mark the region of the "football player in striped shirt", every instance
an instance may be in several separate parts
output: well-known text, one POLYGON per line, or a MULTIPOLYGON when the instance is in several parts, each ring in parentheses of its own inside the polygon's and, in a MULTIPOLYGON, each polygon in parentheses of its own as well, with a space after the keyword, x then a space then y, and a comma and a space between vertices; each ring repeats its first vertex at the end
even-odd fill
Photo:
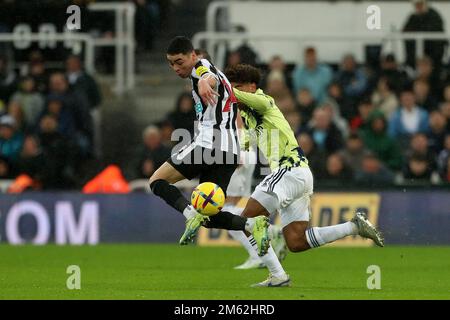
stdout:
POLYGON ((209 218, 198 214, 191 204, 173 184, 181 180, 199 177, 200 182, 212 182, 218 184, 225 193, 231 177, 238 165, 240 146, 237 131, 236 117, 238 113, 237 105, 231 85, 226 76, 209 61, 198 57, 195 52, 191 42, 188 38, 179 36, 173 39, 168 48, 166 58, 172 70, 181 78, 191 80, 193 96, 198 125, 196 135, 193 141, 174 154, 151 176, 149 181, 150 187, 154 194, 160 197, 186 217, 186 230, 179 242, 184 246, 195 236, 198 229, 201 225, 211 228, 246 231, 252 234, 258 242, 268 243, 268 219, 263 216, 247 218, 223 211, 209 218))

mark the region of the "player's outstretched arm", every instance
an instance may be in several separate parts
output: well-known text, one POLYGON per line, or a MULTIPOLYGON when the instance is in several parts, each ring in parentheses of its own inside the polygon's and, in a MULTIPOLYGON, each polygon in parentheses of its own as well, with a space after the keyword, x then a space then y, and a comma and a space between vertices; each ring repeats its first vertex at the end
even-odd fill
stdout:
POLYGON ((206 74, 202 76, 198 83, 198 86, 199 94, 203 101, 209 104, 214 105, 216 104, 216 98, 220 95, 212 88, 216 88, 217 84, 217 81, 215 77, 210 73, 206 73, 206 74))
POLYGON ((256 110, 257 112, 262 113, 273 106, 273 102, 272 101, 269 97, 262 93, 252 93, 241 91, 235 88, 233 88, 234 93, 239 102, 241 102, 246 105, 252 109, 256 110))

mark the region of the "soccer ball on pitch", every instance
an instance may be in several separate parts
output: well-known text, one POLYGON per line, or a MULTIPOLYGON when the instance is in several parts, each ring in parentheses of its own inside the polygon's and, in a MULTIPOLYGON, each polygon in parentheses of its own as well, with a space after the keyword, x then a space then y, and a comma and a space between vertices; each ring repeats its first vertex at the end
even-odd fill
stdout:
POLYGON ((200 213, 207 216, 211 216, 216 214, 223 208, 225 200, 225 195, 222 189, 217 184, 210 182, 204 182, 197 186, 193 191, 191 197, 191 203, 194 208, 200 213))

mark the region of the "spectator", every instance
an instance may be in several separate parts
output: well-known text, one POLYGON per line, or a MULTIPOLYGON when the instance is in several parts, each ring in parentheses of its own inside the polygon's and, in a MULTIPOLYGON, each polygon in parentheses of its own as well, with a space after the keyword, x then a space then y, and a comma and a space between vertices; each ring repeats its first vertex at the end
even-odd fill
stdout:
POLYGON ((94 78, 90 75, 83 69, 82 64, 80 57, 75 55, 72 55, 67 58, 66 63, 66 75, 70 86, 72 91, 84 95, 87 101, 89 110, 95 109, 101 102, 101 94, 97 84, 94 78))
POLYGON ((39 128, 39 138, 44 156, 47 170, 42 182, 44 189, 66 189, 72 187, 75 182, 75 174, 76 158, 79 152, 77 146, 69 139, 57 131, 58 123, 54 115, 44 115, 40 121, 39 128))
POLYGON ((369 116, 374 109, 375 111, 375 108, 371 101, 367 99, 363 99, 358 105, 358 115, 357 115, 351 119, 350 124, 351 131, 354 132, 366 129, 366 128, 368 124, 368 120, 369 116))
POLYGON ((450 158, 447 159, 447 164, 445 173, 442 176, 442 180, 447 183, 450 183, 450 158))
POLYGON ((302 119, 301 115, 297 112, 293 111, 294 112, 289 112, 284 114, 284 115, 292 130, 295 132, 301 128, 302 124, 302 119))
POLYGON ((447 173, 449 168, 447 167, 446 167, 450 158, 450 133, 446 133, 448 134, 445 136, 444 144, 444 148, 438 155, 437 160, 438 170, 443 180, 447 181, 449 181, 445 179, 448 179, 447 173))
POLYGON ((17 85, 17 77, 16 73, 9 68, 7 59, 3 56, 0 56, 0 100, 3 104, 7 104, 12 94, 16 91, 17 85))
POLYGON ((13 94, 11 101, 18 104, 21 108, 24 114, 25 126, 30 129, 37 125, 39 117, 43 111, 44 105, 44 100, 43 95, 36 91, 36 84, 34 78, 30 76, 26 76, 20 83, 20 90, 13 94))
MULTIPOLYGON (((403 28, 403 32, 444 32, 444 23, 439 13, 428 5, 428 1, 424 0, 413 0, 415 8, 415 12, 409 16, 406 23, 403 28)), ((447 42, 440 40, 426 40, 424 46, 424 50, 426 55, 430 56, 437 66, 440 67, 444 52, 445 47, 447 42)), ((416 44, 414 40, 408 40, 405 42, 406 48, 406 63, 411 66, 413 66, 415 61, 416 44)))
POLYGON ((209 54, 206 49, 200 48, 198 48, 194 50, 196 54, 199 59, 205 59, 211 62, 212 60, 211 56, 209 54))
POLYGON ((171 150, 167 147, 162 144, 161 139, 161 133, 157 126, 148 126, 143 133, 143 146, 140 151, 138 169, 138 176, 142 178, 149 178, 153 172, 157 169, 169 158, 171 154, 171 150))
POLYGON ((449 84, 445 85, 445 86, 443 90, 443 102, 446 102, 450 103, 450 84, 449 84))
POLYGON ((339 154, 335 153, 328 156, 325 169, 323 172, 316 177, 323 182, 320 183, 330 186, 342 186, 343 184, 347 184, 351 181, 353 177, 353 173, 351 169, 346 165, 342 157, 339 154))
POLYGON ((364 145, 362 138, 356 133, 352 133, 347 140, 345 149, 341 150, 339 153, 342 158, 348 167, 349 167, 355 172, 362 169, 362 165, 364 157, 370 152, 364 145))
POLYGON ((313 117, 308 126, 307 130, 313 139, 319 150, 321 150, 327 153, 333 153, 337 151, 342 148, 343 144, 343 138, 341 133, 336 126, 332 121, 332 115, 328 111, 323 108, 316 108, 313 114, 313 117))
POLYGON ((379 110, 372 111, 367 120, 369 125, 366 128, 361 130, 361 136, 367 148, 373 152, 389 169, 394 170, 400 169, 402 165, 402 157, 396 141, 387 134, 387 125, 385 115, 379 110))
POLYGON ((450 102, 443 102, 440 107, 440 111, 447 121, 447 131, 450 131, 450 102))
POLYGON ((266 90, 267 94, 273 97, 276 104, 283 113, 291 112, 295 110, 295 104, 289 89, 284 81, 283 74, 279 71, 273 71, 268 74, 267 80, 267 86, 266 90))
POLYGON ((343 58, 340 69, 336 76, 336 79, 343 89, 344 95, 348 101, 348 105, 341 106, 341 112, 345 118, 349 119, 356 114, 356 106, 360 98, 365 94, 368 87, 368 77, 362 69, 358 67, 353 55, 347 55, 343 58))
POLYGON ((137 0, 132 1, 136 4, 135 21, 135 36, 138 47, 138 49, 145 50, 151 50, 153 47, 154 38, 155 38, 159 23, 159 7, 157 1, 137 0))
POLYGON ((378 80, 378 84, 381 82, 379 82, 382 78, 386 79, 384 80, 389 86, 391 92, 398 93, 401 88, 405 87, 409 82, 408 76, 405 71, 400 70, 395 57, 393 54, 387 54, 381 58, 381 64, 380 62, 381 69, 377 78, 378 80))
POLYGON ((5 179, 10 180, 14 178, 15 177, 14 170, 9 160, 5 157, 0 155, 0 179, 5 179))
POLYGON ((339 83, 335 82, 332 82, 329 86, 327 90, 328 95, 325 101, 325 103, 331 103, 336 105, 341 111, 342 107, 346 104, 343 94, 343 92, 342 88, 339 83))
POLYGON ((293 72, 292 76, 293 80, 293 91, 296 95, 300 89, 308 89, 316 102, 321 103, 326 97, 327 93, 327 89, 332 79, 332 71, 330 67, 325 64, 318 63, 317 54, 315 48, 311 47, 307 47, 304 53, 304 66, 297 66, 293 72))
POLYGON ((419 155, 425 158, 429 166, 431 171, 435 170, 437 165, 436 162, 436 154, 429 150, 428 141, 427 136, 422 133, 415 133, 411 139, 410 143, 410 147, 406 153, 406 157, 408 162, 413 155, 419 155))
POLYGON ((300 114, 301 116, 303 126, 304 125, 309 121, 311 120, 313 112, 316 107, 316 104, 313 97, 308 89, 304 88, 299 90, 296 97, 296 108, 300 114))
POLYGON ((398 107, 399 104, 398 99, 394 91, 393 85, 390 81, 388 77, 381 77, 378 81, 376 90, 372 93, 371 100, 374 107, 382 111, 385 115, 388 120, 391 116, 398 107))
POLYGON ((172 148, 176 142, 177 141, 172 141, 172 134, 174 130, 173 124, 168 120, 167 119, 163 121, 162 121, 158 124, 161 134, 161 142, 162 144, 170 149, 172 149, 172 148))
POLYGON ((400 139, 402 144, 409 140, 410 136, 418 132, 428 132, 429 129, 428 124, 428 113, 416 104, 415 97, 413 91, 409 89, 404 89, 401 94, 400 101, 401 104, 399 109, 395 111, 389 123, 389 135, 396 139, 400 139))
POLYGON ((340 112, 338 107, 330 102, 331 103, 325 103, 321 104, 321 108, 328 112, 331 116, 333 122, 336 126, 343 136, 344 138, 348 137, 349 132, 349 128, 348 123, 345 119, 341 117, 340 112))
POLYGON ((442 85, 440 80, 434 67, 433 61, 429 57, 425 56, 417 59, 416 66, 416 73, 415 78, 416 80, 420 79, 428 83, 431 92, 434 96, 439 97, 442 89, 442 85))
POLYGON ((46 174, 51 172, 48 172, 48 165, 37 137, 32 135, 29 135, 25 137, 23 146, 18 161, 17 167, 20 174, 25 174, 41 184, 46 180, 46 174))
POLYGON ((191 93, 182 92, 178 97, 175 110, 168 115, 168 120, 173 124, 175 129, 184 129, 188 131, 192 136, 194 132, 194 122, 196 119, 196 113, 194 109, 194 105, 191 93))
POLYGON ((233 51, 228 54, 227 59, 226 67, 233 67, 241 63, 243 63, 239 52, 235 51, 233 51))
POLYGON ((0 119, 0 155, 6 158, 13 163, 17 160, 23 143, 23 135, 16 130, 16 121, 12 116, 8 115, 3 115, 0 119))
POLYGON ((404 169, 403 174, 404 179, 409 183, 414 182, 430 182, 431 180, 432 171, 431 166, 426 157, 426 156, 418 154, 413 154, 408 160, 407 164, 404 169))
POLYGON ((416 102, 419 105, 429 112, 436 109, 438 104, 438 100, 434 97, 430 91, 430 89, 429 85, 427 81, 420 79, 418 79, 414 81, 413 88, 415 96, 416 102))
POLYGON ((393 184, 394 180, 394 175, 392 171, 385 167, 381 161, 372 153, 368 152, 370 153, 365 154, 362 160, 361 168, 356 171, 355 176, 355 181, 358 185, 374 187, 379 186, 385 186, 393 184))
POLYGON ((51 75, 50 78, 49 92, 51 97, 58 97, 62 100, 63 110, 67 111, 74 121, 75 133, 70 136, 77 144, 85 156, 92 154, 92 149, 93 129, 92 118, 89 112, 89 105, 86 98, 77 92, 69 89, 69 85, 67 79, 64 74, 57 72, 51 75))
POLYGON ((41 117, 41 118, 46 115, 52 115, 57 121, 57 130, 67 138, 74 138, 76 134, 76 130, 75 119, 73 113, 69 110, 67 106, 63 104, 63 100, 61 96, 53 94, 47 97, 47 104, 41 117))
POLYGON ((8 106, 8 113, 10 116, 14 118, 16 125, 16 130, 19 132, 24 133, 26 129, 26 125, 24 113, 22 108, 20 104, 16 102, 12 101, 11 101, 8 106))
MULTIPOLYGON (((271 59, 268 64, 268 69, 267 76, 270 72, 275 71, 279 71, 283 74, 284 78, 284 81, 288 87, 288 88, 292 88, 292 78, 287 70, 286 64, 283 59, 278 55, 274 55, 271 59)), ((261 83, 261 87, 264 88, 267 86, 267 77, 265 76, 262 81, 261 83)))
MULTIPOLYGON (((253 66, 257 66, 259 58, 257 53, 255 51, 249 44, 247 40, 244 40, 241 45, 237 48, 235 52, 239 53, 239 58, 240 62, 238 63, 248 64, 253 66)), ((246 28, 242 25, 239 25, 234 27, 233 28, 235 32, 245 33, 247 32, 246 28)))
POLYGON ((28 74, 34 80, 35 84, 36 91, 42 94, 48 94, 48 84, 49 76, 45 67, 45 63, 42 54, 38 51, 34 51, 30 54, 30 58, 28 74))
POLYGON ((450 131, 447 127, 447 120, 444 116, 440 111, 436 110, 431 113, 429 119, 429 124, 430 130, 428 134, 429 144, 431 150, 436 154, 437 154, 443 149, 444 145, 444 141, 446 134, 450 131))
POLYGON ((317 148, 311 136, 306 132, 302 132, 297 135, 297 140, 305 155, 308 160, 308 163, 314 175, 320 175, 324 167, 325 169, 326 158, 326 154, 322 151, 317 148))

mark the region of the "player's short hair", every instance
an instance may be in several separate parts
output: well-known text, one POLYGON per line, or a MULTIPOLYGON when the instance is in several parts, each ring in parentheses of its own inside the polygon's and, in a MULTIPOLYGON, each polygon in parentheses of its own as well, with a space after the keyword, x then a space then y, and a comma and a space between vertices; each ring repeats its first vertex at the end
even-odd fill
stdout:
POLYGON ((254 83, 258 86, 260 82, 261 78, 261 73, 259 69, 250 65, 246 64, 238 64, 238 65, 230 67, 225 70, 225 74, 230 82, 241 83, 254 83))
POLYGON ((185 54, 193 52, 194 50, 192 43, 189 38, 188 38, 184 36, 178 36, 173 39, 172 40, 169 45, 167 50, 167 54, 172 55, 180 54, 185 54))

